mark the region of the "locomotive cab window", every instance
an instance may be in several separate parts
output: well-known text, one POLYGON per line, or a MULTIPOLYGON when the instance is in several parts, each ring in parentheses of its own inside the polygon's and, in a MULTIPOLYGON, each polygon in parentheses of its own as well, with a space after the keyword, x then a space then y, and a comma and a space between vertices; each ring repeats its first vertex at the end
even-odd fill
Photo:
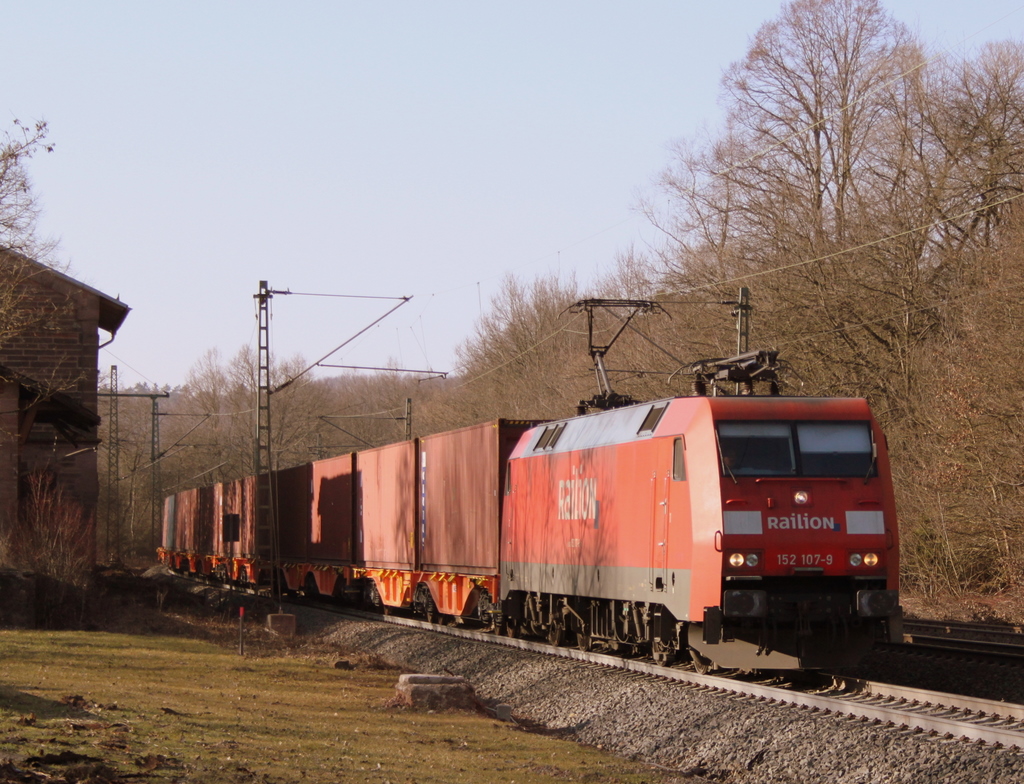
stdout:
POLYGON ((791 423, 752 422, 719 422, 718 427, 718 437, 723 476, 783 476, 796 474, 796 466, 791 423))
POLYGON ((673 481, 686 481, 686 476, 684 458, 684 440, 680 437, 673 440, 673 452, 672 475, 673 481))
POLYGON ((865 421, 840 421, 764 422, 718 422, 718 438, 723 476, 750 476, 867 477, 876 475, 875 450, 869 423, 865 421))
POLYGON ((849 421, 845 422, 801 422, 796 425, 802 472, 804 476, 870 476, 875 474, 874 450, 868 422, 849 421))

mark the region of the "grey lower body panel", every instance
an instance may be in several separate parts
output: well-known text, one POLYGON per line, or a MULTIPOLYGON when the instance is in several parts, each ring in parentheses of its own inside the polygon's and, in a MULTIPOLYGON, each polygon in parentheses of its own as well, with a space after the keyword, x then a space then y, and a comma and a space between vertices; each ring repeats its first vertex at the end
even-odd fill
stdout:
POLYGON ((502 564, 502 591, 505 597, 515 591, 622 601, 643 602, 665 606, 678 620, 688 620, 690 593, 690 569, 655 570, 641 567, 620 567, 506 562, 502 564))

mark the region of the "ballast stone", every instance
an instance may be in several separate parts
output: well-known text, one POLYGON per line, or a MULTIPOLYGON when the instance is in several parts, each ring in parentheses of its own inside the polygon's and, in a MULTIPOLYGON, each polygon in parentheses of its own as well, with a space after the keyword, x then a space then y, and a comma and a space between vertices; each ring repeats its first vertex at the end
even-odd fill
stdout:
POLYGON ((464 677, 423 674, 405 674, 400 676, 396 689, 398 701, 411 707, 432 710, 474 710, 480 705, 472 686, 464 677))

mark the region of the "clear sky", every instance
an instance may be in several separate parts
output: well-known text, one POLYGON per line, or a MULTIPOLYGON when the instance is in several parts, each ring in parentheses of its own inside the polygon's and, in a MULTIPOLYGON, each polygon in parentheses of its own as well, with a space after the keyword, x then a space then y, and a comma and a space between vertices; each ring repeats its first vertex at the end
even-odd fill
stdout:
MULTIPOLYGON (((414 297, 411 301, 330 362, 451 370, 455 346, 468 337, 504 275, 575 274, 582 283, 614 268, 617 252, 659 241, 656 232, 634 211, 637 199, 669 161, 669 144, 719 119, 718 84, 723 69, 743 55, 751 35, 783 5, 779 0, 494 1, 448 0, 279 2, 210 0, 177 2, 2 0, 5 82, 0 92, 0 127, 45 118, 57 149, 30 162, 30 172, 45 209, 42 231, 61 240, 59 258, 71 262, 71 275, 122 300, 133 309, 114 343, 100 353, 101 370, 117 363, 122 387, 138 381, 178 385, 196 360, 213 347, 226 359, 257 339, 253 296, 264 279, 275 289, 307 293, 414 297)), ((961 51, 989 40, 1024 37, 1024 0, 888 0, 885 7, 933 44, 961 51)), ((274 355, 318 359, 387 310, 386 301, 277 296, 272 329, 274 355)))

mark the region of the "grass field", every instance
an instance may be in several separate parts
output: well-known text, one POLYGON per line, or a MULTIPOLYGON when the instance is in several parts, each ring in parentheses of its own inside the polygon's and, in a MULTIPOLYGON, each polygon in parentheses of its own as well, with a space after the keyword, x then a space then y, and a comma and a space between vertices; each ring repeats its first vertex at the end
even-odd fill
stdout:
POLYGON ((206 627, 206 636, 221 636, 221 644, 178 636, 97 632, 1 631, 0 641, 0 782, 205 782, 305 782, 309 783, 372 782, 395 784, 529 782, 666 782, 672 779, 659 770, 469 712, 427 713, 391 705, 399 672, 357 655, 349 656, 354 669, 335 669, 332 655, 302 642, 292 650, 258 651, 241 656, 229 644, 232 626, 223 620, 222 635, 206 627))

